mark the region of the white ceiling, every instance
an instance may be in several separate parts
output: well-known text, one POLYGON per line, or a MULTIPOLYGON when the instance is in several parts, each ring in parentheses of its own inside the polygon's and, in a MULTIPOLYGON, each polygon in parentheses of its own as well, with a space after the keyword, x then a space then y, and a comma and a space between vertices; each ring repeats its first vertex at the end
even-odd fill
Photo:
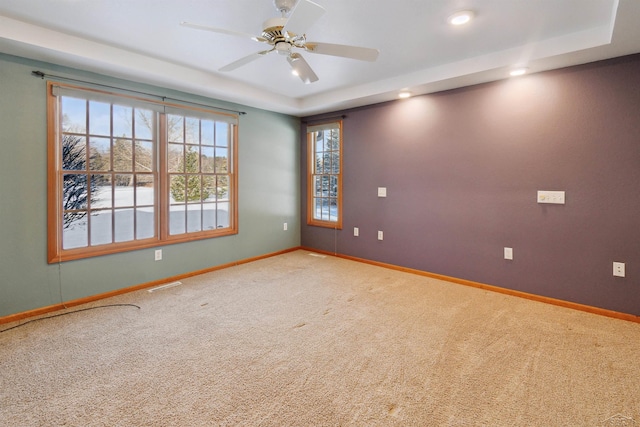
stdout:
POLYGON ((220 73, 219 68, 244 56, 265 49, 265 45, 244 38, 193 29, 178 25, 183 21, 259 35, 264 20, 279 16, 271 0, 0 0, 0 52, 56 63, 288 114, 303 116, 395 99, 400 89, 407 88, 416 95, 506 78, 512 65, 523 65, 535 72, 640 52, 640 0, 313 0, 326 9, 326 13, 307 31, 307 40, 377 48, 380 52, 378 60, 372 63, 300 51, 319 77, 320 81, 306 85, 293 75, 284 57, 272 53, 232 72, 220 73), (451 27, 446 20, 449 15, 463 9, 475 10, 476 18, 465 27, 451 27))

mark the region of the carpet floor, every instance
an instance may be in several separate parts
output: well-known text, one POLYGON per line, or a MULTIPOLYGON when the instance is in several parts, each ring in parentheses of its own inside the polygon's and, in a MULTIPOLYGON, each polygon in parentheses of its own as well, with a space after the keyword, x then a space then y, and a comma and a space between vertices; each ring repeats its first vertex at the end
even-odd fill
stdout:
POLYGON ((181 285, 151 291, 138 291, 67 310, 92 309, 37 321, 6 331, 18 323, 0 325, 0 344, 0 426, 595 426, 640 425, 640 325, 329 256, 319 256, 300 250, 183 280, 181 285))

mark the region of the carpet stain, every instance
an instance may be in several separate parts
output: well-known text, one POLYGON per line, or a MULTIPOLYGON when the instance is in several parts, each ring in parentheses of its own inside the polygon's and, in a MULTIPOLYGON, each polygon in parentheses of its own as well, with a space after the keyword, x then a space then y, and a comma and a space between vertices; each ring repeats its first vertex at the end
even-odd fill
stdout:
POLYGON ((388 413, 390 416, 397 417, 400 411, 401 411, 401 407, 395 404, 390 404, 388 407, 388 413))
POLYGON ((305 326, 306 326, 306 322, 302 322, 297 324, 292 328, 296 329, 301 328, 305 326))
POLYGON ((328 315, 331 311, 331 309, 330 308, 326 309, 323 313, 323 315, 328 315))

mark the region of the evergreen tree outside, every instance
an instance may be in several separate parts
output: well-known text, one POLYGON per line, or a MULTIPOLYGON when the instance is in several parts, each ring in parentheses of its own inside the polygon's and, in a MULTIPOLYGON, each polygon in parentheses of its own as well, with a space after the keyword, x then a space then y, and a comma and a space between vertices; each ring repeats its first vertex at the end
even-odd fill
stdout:
POLYGON ((194 176, 189 174, 199 174, 199 153, 190 146, 185 153, 184 157, 180 161, 179 170, 184 170, 185 174, 175 175, 172 176, 170 189, 173 199, 178 202, 192 202, 205 200, 209 198, 215 189, 207 179, 201 186, 200 175, 194 176))

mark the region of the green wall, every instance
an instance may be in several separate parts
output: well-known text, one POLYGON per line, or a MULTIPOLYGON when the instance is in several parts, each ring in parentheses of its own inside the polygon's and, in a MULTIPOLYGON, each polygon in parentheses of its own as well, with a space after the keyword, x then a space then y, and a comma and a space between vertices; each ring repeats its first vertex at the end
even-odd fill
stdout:
POLYGON ((299 134, 300 123, 298 118, 94 74, 12 56, 0 55, 0 317, 161 279, 299 246, 300 242, 299 134), (163 246, 163 261, 154 261, 154 248, 50 265, 46 263, 46 184, 47 151, 46 142, 46 81, 31 75, 33 70, 227 108, 247 111, 240 119, 239 130, 239 234, 189 243, 163 246), (283 231, 283 222, 288 222, 288 231, 283 231))

